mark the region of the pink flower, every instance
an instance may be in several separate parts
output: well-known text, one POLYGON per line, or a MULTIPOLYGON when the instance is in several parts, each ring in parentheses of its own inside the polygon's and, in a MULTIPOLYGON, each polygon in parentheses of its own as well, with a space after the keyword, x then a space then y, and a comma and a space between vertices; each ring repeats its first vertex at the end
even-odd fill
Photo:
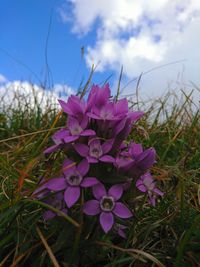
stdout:
POLYGON ((83 210, 84 213, 91 216, 95 215, 100 214, 99 218, 100 222, 100 224, 105 233, 106 233, 111 230, 111 229, 114 224, 114 216, 116 216, 122 218, 129 218, 133 216, 131 212, 123 203, 117 201, 121 198, 123 191, 123 186, 119 184, 115 185, 112 186, 107 193, 105 188, 103 184, 99 183, 93 187, 93 194, 96 199, 87 201, 84 205, 83 210))
POLYGON ((142 192, 144 192, 148 194, 149 201, 152 206, 155 206, 156 202, 156 196, 162 196, 165 194, 159 190, 156 186, 156 182, 155 181, 151 175, 150 173, 147 173, 143 175, 136 181, 136 187, 142 192))

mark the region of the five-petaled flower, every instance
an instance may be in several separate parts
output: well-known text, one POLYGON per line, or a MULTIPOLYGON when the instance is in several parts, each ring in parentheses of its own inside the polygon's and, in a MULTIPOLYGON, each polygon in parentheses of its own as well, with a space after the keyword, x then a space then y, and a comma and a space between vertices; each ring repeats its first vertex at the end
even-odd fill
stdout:
POLYGON ((115 162, 115 158, 110 155, 106 154, 112 149, 113 141, 112 139, 105 141, 102 145, 99 138, 93 138, 88 142, 88 146, 84 144, 78 143, 74 145, 75 150, 83 157, 87 158, 88 162, 91 163, 98 163, 99 161, 104 162, 113 163, 115 162))
POLYGON ((114 216, 116 216, 122 218, 129 218, 133 216, 131 212, 123 203, 118 201, 121 197, 123 193, 123 186, 119 184, 115 185, 114 185, 110 188, 108 192, 106 190, 103 184, 99 183, 93 187, 93 194, 96 199, 94 200, 90 200, 85 203, 83 207, 83 212, 88 215, 92 215, 91 216, 100 214, 99 221, 100 219, 100 224, 106 234, 110 230, 114 224, 114 216))
POLYGON ((162 196, 165 194, 159 190, 156 186, 156 182, 155 181, 149 172, 140 177, 136 182, 136 186, 140 191, 148 194, 148 198, 151 205, 154 206, 155 206, 156 202, 156 196, 162 196))
POLYGON ((86 177, 84 176, 88 173, 89 167, 87 160, 83 159, 77 166, 74 162, 70 160, 66 160, 64 163, 63 168, 63 175, 57 178, 50 179, 45 185, 46 188, 53 191, 58 191, 65 190, 64 193, 64 199, 68 208, 72 207, 78 200, 80 196, 81 191, 81 187, 85 188, 86 187, 90 187, 95 185, 99 182, 98 181, 95 177, 86 177))

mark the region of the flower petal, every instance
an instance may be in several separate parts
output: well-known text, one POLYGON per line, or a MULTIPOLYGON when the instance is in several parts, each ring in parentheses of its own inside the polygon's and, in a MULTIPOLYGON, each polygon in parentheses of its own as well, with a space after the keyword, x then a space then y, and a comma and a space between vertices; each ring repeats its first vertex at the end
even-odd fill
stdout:
POLYGON ((138 144, 133 142, 129 144, 129 148, 128 151, 130 154, 131 155, 134 157, 136 157, 142 153, 143 153, 143 148, 141 144, 138 144))
POLYGON ((141 153, 138 159, 138 164, 139 168, 143 171, 145 171, 151 167, 152 167, 152 166, 155 162, 156 153, 154 148, 148 148, 150 149, 146 149, 142 154, 141 153))
POLYGON ((115 206, 113 210, 113 213, 117 216, 121 218, 129 218, 133 216, 133 215, 129 209, 122 203, 121 202, 117 202, 116 201, 115 206))
POLYGON ((136 181, 136 186, 138 189, 139 190, 142 192, 146 192, 147 190, 147 189, 143 183, 143 180, 139 179, 136 181))
POLYGON ((114 217, 112 213, 110 212, 102 212, 100 215, 100 223, 105 233, 107 233, 112 227, 114 223, 114 217))
POLYGON ((108 82, 104 87, 101 88, 97 85, 93 85, 89 95, 88 98, 88 110, 90 110, 95 106, 99 108, 100 108, 106 104, 109 100, 110 94, 110 90, 108 82))
POLYGON ((105 155, 99 158, 99 160, 103 162, 114 163, 115 161, 115 160, 112 156, 108 155, 105 155))
POLYGON ((88 117, 98 120, 102 120, 101 119, 98 115, 96 115, 90 112, 87 112, 88 117))
POLYGON ((52 137, 53 140, 56 144, 61 143, 61 142, 65 137, 69 135, 69 131, 67 129, 63 128, 59 130, 54 133, 52 137))
POLYGON ((67 136, 64 138, 64 142, 67 143, 68 143, 72 142, 78 139, 80 137, 78 135, 75 135, 71 136, 67 136))
POLYGON ((138 184, 137 187, 141 192, 146 192, 147 190, 147 188, 142 184, 138 184))
POLYGON ((54 152, 60 148, 60 144, 58 145, 54 145, 49 147, 42 152, 45 154, 49 154, 53 152, 54 152))
POLYGON ((88 129, 86 130, 85 130, 79 135, 84 136, 92 136, 96 135, 95 131, 91 130, 92 129, 88 129))
POLYGON ((121 198, 123 191, 123 185, 117 184, 118 185, 114 185, 109 189, 108 194, 108 195, 113 197, 115 201, 116 200, 117 200, 121 198))
POLYGON ((162 196, 164 195, 164 192, 160 191, 158 188, 154 188, 153 191, 154 192, 159 195, 162 196))
POLYGON ((76 116, 74 117, 78 117, 82 115, 85 111, 86 106, 84 100, 77 96, 71 95, 68 99, 67 105, 69 110, 70 110, 71 115, 76 116))
POLYGON ((65 176, 75 171, 76 169, 76 163, 68 159, 64 161, 63 165, 62 170, 65 176))
POLYGON ((155 207, 156 205, 156 201, 155 196, 150 196, 149 199, 149 203, 153 206, 155 207))
POLYGON ((131 112, 128 114, 128 118, 129 116, 133 122, 135 122, 141 118, 144 114, 144 112, 138 111, 136 112, 131 112))
POLYGON ((114 108, 115 106, 115 113, 117 114, 121 114, 119 115, 124 114, 125 116, 128 112, 128 100, 126 98, 122 98, 124 99, 121 99, 116 102, 114 108))
POLYGON ((112 144, 113 146, 114 139, 112 139, 105 141, 102 145, 102 149, 104 154, 107 154, 112 148, 112 144))
POLYGON ((124 231, 122 229, 118 229, 118 232, 117 232, 119 236, 125 239, 126 239, 126 235, 124 231))
POLYGON ((88 156, 87 159, 89 163, 98 163, 98 159, 88 156))
POLYGON ((64 112, 70 115, 73 115, 73 111, 72 113, 71 109, 69 109, 68 104, 62 100, 58 100, 58 101, 62 108, 64 112))
POLYGON ((49 189, 49 190, 58 191, 65 189, 67 186, 66 180, 62 177, 60 178, 56 178, 50 179, 46 184, 45 182, 45 187, 49 189))
POLYGON ((99 214, 101 210, 100 209, 99 201, 95 200, 90 200, 86 202, 83 206, 83 212, 88 215, 95 215, 99 214))
POLYGON ((69 186, 65 191, 64 195, 64 199, 68 208, 72 207, 77 201, 79 199, 80 195, 80 187, 75 187, 69 186))
POLYGON ((100 200, 102 197, 107 195, 106 189, 105 188, 103 184, 101 183, 99 183, 92 188, 93 190, 93 194, 97 200, 100 200))
POLYGON ((127 119, 125 118, 121 120, 120 121, 119 123, 118 121, 114 130, 114 134, 115 136, 123 130, 126 124, 127 119))
POLYGON ((84 159, 78 164, 77 168, 78 172, 83 176, 85 176, 89 170, 89 164, 87 160, 88 159, 84 159))
POLYGON ((123 184, 123 190, 127 190, 130 189, 132 181, 132 179, 128 178, 130 179, 126 179, 128 180, 124 183, 123 184))
POLYGON ((88 155, 89 147, 87 145, 78 143, 79 144, 75 144, 74 147, 75 149, 78 153, 80 155, 83 157, 86 157, 88 155))
POLYGON ((48 210, 44 212, 43 215, 43 219, 47 221, 48 220, 53 219, 56 215, 56 213, 51 211, 52 210, 48 210))
POLYGON ((81 186, 84 187, 90 187, 95 185, 99 183, 99 181, 94 177, 87 177, 86 179, 85 177, 81 183, 81 186))

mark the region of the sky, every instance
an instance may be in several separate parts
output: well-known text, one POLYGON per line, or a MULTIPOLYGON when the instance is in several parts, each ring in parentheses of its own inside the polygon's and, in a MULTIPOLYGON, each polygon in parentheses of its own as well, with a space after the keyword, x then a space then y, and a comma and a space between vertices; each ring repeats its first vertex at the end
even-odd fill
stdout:
POLYGON ((160 95, 170 88, 176 90, 180 87, 192 88, 192 82, 199 86, 200 82, 200 0, 192 0, 91 0, 1 0, 0 5, 1 14, 0 19, 0 91, 9 87, 18 87, 22 82, 26 88, 31 84, 38 86, 44 85, 48 89, 58 93, 65 87, 66 94, 75 93, 81 82, 86 82, 93 63, 97 66, 94 78, 94 83, 101 83, 109 77, 113 92, 116 91, 120 71, 123 65, 123 74, 121 84, 122 94, 127 95, 135 92, 137 78, 142 74, 140 85, 141 94, 147 97, 160 95))

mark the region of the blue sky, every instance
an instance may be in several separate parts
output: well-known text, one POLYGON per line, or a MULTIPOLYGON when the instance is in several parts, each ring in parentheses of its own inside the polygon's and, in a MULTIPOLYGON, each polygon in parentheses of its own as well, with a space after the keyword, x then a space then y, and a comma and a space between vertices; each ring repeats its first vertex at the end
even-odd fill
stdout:
MULTIPOLYGON (((1 12, 0 21, 0 83, 13 82, 17 80, 21 80, 38 84, 40 83, 35 75, 44 83, 46 75, 45 47, 50 20, 52 13, 52 20, 47 51, 48 63, 53 79, 46 85, 52 88, 52 84, 66 85, 76 90, 82 80, 86 81, 92 65, 99 63, 93 82, 100 83, 112 74, 111 85, 115 90, 121 67, 123 64, 123 73, 122 86, 142 73, 149 72, 143 76, 141 82, 141 90, 144 96, 161 95, 170 83, 170 89, 176 89, 181 83, 190 87, 190 80, 199 86, 200 80, 199 72, 200 64, 200 36, 199 32, 200 26, 200 0, 154 0, 148 1, 134 0, 13 0, 0 1, 0 8, 1 12), (81 55, 81 47, 84 47, 84 59, 81 55)), ((126 93, 134 92, 135 83, 132 83, 127 89, 126 93)))
MULTIPOLYGON (((48 53, 48 62, 53 78, 53 83, 66 83, 75 88, 77 87, 82 79, 88 77, 89 70, 81 56, 81 47, 94 43, 94 35, 92 32, 85 37, 80 38, 71 33, 71 24, 66 24, 62 23, 58 10, 63 3, 61 0, 28 0, 22 0, 18 1, 14 0, 8 0, 4 1, 0 1, 0 8, 1 12, 0 21, 0 73, 4 75, 8 80, 29 80, 38 84, 38 81, 34 74, 25 68, 23 64, 27 66, 44 82, 46 72, 45 49, 51 14, 52 12, 52 20, 49 37, 47 55, 48 53), (18 60, 22 63, 21 65, 18 60)), ((96 74, 96 79, 103 79, 105 76, 96 74)))

